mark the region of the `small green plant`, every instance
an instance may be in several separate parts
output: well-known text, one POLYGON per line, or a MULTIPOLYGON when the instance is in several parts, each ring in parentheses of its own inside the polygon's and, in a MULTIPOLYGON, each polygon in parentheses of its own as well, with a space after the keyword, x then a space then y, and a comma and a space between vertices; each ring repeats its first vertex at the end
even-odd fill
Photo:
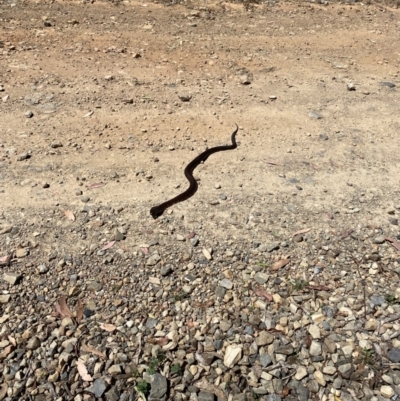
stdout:
POLYGON ((290 283, 290 284, 292 292, 295 291, 301 291, 305 289, 308 285, 308 282, 304 280, 298 279, 297 279, 290 283))
POLYGON ((176 292, 173 297, 175 302, 181 301, 189 295, 186 292, 182 291, 179 292, 176 292))
POLYGON ((177 374, 179 376, 183 375, 182 374, 182 368, 180 364, 178 363, 174 363, 176 364, 171 365, 171 369, 170 370, 171 374, 177 374))
POLYGON ((258 261, 257 266, 264 267, 269 267, 269 264, 263 262, 259 262, 258 261))
POLYGON ((155 374, 158 367, 160 363, 162 363, 166 358, 165 354, 160 353, 156 358, 151 359, 147 371, 147 373, 151 375, 155 374))
POLYGON ((385 294, 385 301, 390 305, 396 304, 399 303, 399 300, 395 294, 394 294, 389 293, 385 294))
POLYGON ((374 350, 372 349, 363 348, 362 347, 361 352, 363 359, 363 361, 365 364, 372 365, 373 363, 374 350))
POLYGON ((146 400, 146 396, 148 395, 149 391, 149 386, 147 382, 143 380, 139 380, 141 381, 137 381, 135 388, 135 389, 139 394, 142 398, 142 399, 146 400))

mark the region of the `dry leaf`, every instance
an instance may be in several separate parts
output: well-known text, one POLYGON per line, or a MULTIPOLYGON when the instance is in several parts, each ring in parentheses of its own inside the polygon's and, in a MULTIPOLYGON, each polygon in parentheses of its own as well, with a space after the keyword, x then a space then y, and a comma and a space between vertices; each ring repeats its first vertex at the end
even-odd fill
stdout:
POLYGON ((73 317, 73 314, 67 305, 66 302, 67 297, 64 295, 62 295, 57 301, 55 305, 56 310, 60 315, 62 318, 69 317, 73 317))
POLYGON ((325 285, 308 285, 307 288, 310 289, 316 290, 319 291, 327 291, 332 290, 331 288, 325 285))
POLYGON ((0 386, 0 400, 2 400, 6 397, 8 388, 8 384, 6 383, 5 383, 0 386))
POLYGON ((116 242, 117 241, 110 241, 110 242, 103 246, 102 250, 106 250, 112 247, 116 242))
POLYGON ((78 323, 82 321, 83 317, 84 305, 80 298, 79 300, 78 298, 78 302, 76 312, 76 319, 78 323))
POLYGON ((82 361, 78 360, 76 363, 79 374, 81 377, 83 381, 93 381, 93 378, 88 374, 87 369, 85 365, 82 361))
POLYGON ((221 401, 227 401, 228 399, 224 391, 220 388, 214 385, 209 383, 204 377, 203 380, 195 382, 194 386, 202 390, 205 390, 212 393, 217 396, 218 400, 221 401))
POLYGON ((0 266, 5 265, 9 265, 12 258, 12 254, 11 254, 4 256, 0 258, 0 266))
POLYGON ((280 397, 283 398, 284 398, 289 395, 290 391, 290 388, 286 387, 285 386, 282 390, 281 394, 280 392, 280 397))
POLYGON ((259 289, 255 291, 255 294, 259 296, 264 297, 267 301, 271 302, 273 298, 272 295, 273 294, 267 293, 265 290, 259 289))
POLYGON ((66 216, 68 220, 73 221, 75 221, 75 216, 73 212, 69 210, 65 210, 67 211, 64 211, 64 215, 66 216))
POLYGON ((83 343, 82 342, 81 350, 86 351, 84 352, 89 352, 99 356, 100 357, 104 359, 107 359, 107 357, 103 352, 99 351, 93 347, 87 344, 83 343))
POLYGON ((351 229, 346 231, 340 236, 340 239, 344 239, 351 235, 351 234, 355 231, 351 229))
POLYGON ((100 328, 109 332, 112 332, 116 330, 116 326, 112 325, 113 324, 102 323, 100 326, 100 328))
POLYGON ((166 345, 166 343, 167 345, 169 341, 168 337, 163 337, 158 340, 158 344, 162 347, 166 345))
POLYGON ((284 267, 289 263, 290 263, 290 259, 282 259, 273 264, 273 266, 271 268, 272 271, 275 271, 280 269, 284 267))
POLYGON ((400 251, 400 243, 396 242, 393 238, 386 237, 385 240, 391 243, 393 247, 400 251))
POLYGON ((89 186, 86 187, 88 190, 93 189, 99 188, 105 186, 106 184, 102 182, 96 182, 98 183, 94 183, 89 186))
POLYGON ((304 229, 303 229, 296 232, 292 234, 292 237, 295 237, 297 235, 306 233, 312 230, 308 228, 304 229))

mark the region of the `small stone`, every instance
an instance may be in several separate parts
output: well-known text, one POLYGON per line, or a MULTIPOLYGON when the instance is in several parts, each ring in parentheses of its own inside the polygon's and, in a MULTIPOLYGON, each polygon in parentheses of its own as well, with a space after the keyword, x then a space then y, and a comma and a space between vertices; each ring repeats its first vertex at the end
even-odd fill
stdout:
POLYGON ((178 241, 185 241, 185 237, 183 235, 179 234, 177 234, 177 237, 176 237, 178 241))
POLYGON ((39 274, 46 274, 49 270, 49 268, 44 264, 42 264, 37 267, 37 268, 39 272, 39 274))
POLYGON ((35 350, 40 347, 41 343, 41 342, 38 337, 34 336, 28 342, 26 346, 27 349, 31 350, 35 350))
POLYGON ((120 393, 117 388, 117 386, 113 386, 110 390, 106 392, 105 396, 107 401, 119 401, 120 397, 120 393))
POLYGON ((90 197, 88 196, 83 196, 82 195, 81 200, 83 203, 88 203, 90 201, 90 197))
POLYGON ((254 279, 257 283, 261 284, 265 284, 268 280, 269 279, 269 275, 265 273, 261 272, 259 272, 255 274, 254 279))
POLYGON ((314 356, 318 356, 321 355, 322 351, 322 348, 320 343, 316 341, 312 341, 310 347, 309 351, 310 355, 314 356))
POLYGON ((27 248, 18 248, 15 253, 15 256, 18 258, 22 258, 26 257, 29 253, 29 249, 27 248))
POLYGON ((247 85, 251 84, 251 80, 249 76, 250 75, 244 74, 240 76, 240 83, 243 85, 247 85))
POLYGON ((172 273, 173 270, 172 269, 170 266, 163 266, 160 270, 161 277, 162 275, 163 277, 167 276, 172 273))
POLYGON ((356 89, 355 85, 352 83, 348 83, 347 86, 347 90, 350 91, 355 91, 356 89))
POLYGON ((3 276, 3 280, 10 284, 10 285, 14 285, 18 284, 21 279, 22 279, 22 275, 15 273, 9 272, 5 272, 3 276))
POLYGON ((269 366, 272 362, 272 358, 267 354, 261 354, 259 358, 262 366, 265 367, 269 366))
POLYGON ((123 233, 122 233, 117 229, 115 229, 115 232, 114 237, 115 241, 121 241, 125 239, 125 237, 123 233))
POLYGON ((333 375, 335 374, 337 370, 335 366, 325 366, 324 368, 323 366, 322 372, 325 374, 329 375, 333 375))
POLYGON ((290 355, 294 352, 294 348, 289 344, 290 345, 285 345, 277 348, 275 349, 275 353, 280 354, 286 355, 290 355))
POLYGON ((398 226, 399 224, 399 222, 397 218, 389 218, 389 220, 390 224, 398 226))
POLYGON ((314 378, 321 386, 325 386, 326 385, 326 381, 322 372, 318 370, 314 372, 314 378))
POLYGON ((92 393, 93 393, 96 398, 101 398, 108 386, 104 379, 100 378, 98 378, 93 382, 92 386, 89 387, 85 390, 92 393))
POLYGON ((215 399, 215 397, 213 393, 206 392, 202 391, 200 391, 197 397, 198 401, 214 401, 215 399))
POLYGON ((148 399, 150 401, 164 401, 166 398, 166 394, 168 389, 168 385, 167 381, 165 377, 159 373, 155 373, 152 378, 151 387, 150 393, 148 399))
POLYGON ((278 250, 280 246, 280 243, 278 242, 274 242, 267 245, 267 252, 271 252, 275 250, 278 250))
POLYGON ((158 253, 155 253, 148 258, 146 262, 146 265, 151 266, 153 266, 157 264, 161 259, 161 258, 158 253))
POLYGON ((386 81, 382 81, 381 84, 383 86, 389 87, 390 88, 394 88, 396 85, 394 83, 386 81))
POLYGON ((11 295, 10 294, 6 294, 4 295, 0 295, 0 304, 5 304, 9 302, 11 298, 11 295))
POLYGON ((53 141, 50 146, 50 147, 54 149, 59 148, 63 146, 61 142, 56 140, 57 141, 53 141))
POLYGON ((232 344, 227 346, 224 357, 224 364, 227 368, 231 368, 241 359, 242 355, 242 349, 243 348, 238 345, 232 344))
POLYGON ((373 331, 377 329, 378 325, 378 321, 376 319, 372 318, 365 323, 365 329, 369 331, 373 331))
POLYGON ((119 364, 116 364, 109 367, 108 372, 111 376, 114 376, 122 373, 122 372, 121 368, 119 364))
POLYGON ((274 340, 274 336, 270 333, 269 332, 264 330, 260 332, 258 337, 256 339, 256 343, 258 347, 263 346, 269 344, 271 344, 274 340))
POLYGON ((41 184, 43 189, 46 189, 50 187, 50 186, 51 185, 46 182, 42 182, 42 184, 41 184))
POLYGON ((374 238, 373 242, 376 244, 383 244, 385 241, 385 237, 383 236, 379 236, 375 238, 374 238))
POLYGON ((313 339, 319 339, 321 337, 321 333, 319 327, 317 325, 313 324, 314 325, 310 325, 308 330, 313 339))
POLYGON ((390 361, 394 363, 399 363, 400 361, 400 349, 396 348, 392 348, 387 354, 387 356, 390 361))
POLYGON ((26 118, 32 118, 34 114, 33 113, 33 112, 29 110, 30 111, 25 112, 24 114, 26 118))
POLYGON ((27 153, 26 152, 19 154, 17 157, 17 161, 21 161, 26 160, 30 158, 30 155, 27 153))
POLYGON ((227 279, 222 279, 219 283, 220 286, 227 289, 232 289, 233 287, 233 282, 231 280, 227 279))
POLYGON ((212 259, 212 255, 211 254, 207 249, 203 248, 202 251, 203 255, 208 259, 206 260, 210 260, 212 259))
POLYGON ((87 289, 89 291, 97 292, 101 290, 103 286, 102 285, 102 284, 94 280, 93 280, 89 282, 87 289))
POLYGON ((338 370, 343 378, 345 379, 349 379, 354 370, 354 365, 350 363, 346 363, 348 364, 339 365, 338 370))
POLYGON ((295 378, 295 379, 299 381, 306 377, 308 373, 307 369, 303 366, 299 366, 296 371, 295 378))
POLYGON ((192 99, 192 95, 191 94, 181 93, 179 95, 178 93, 178 98, 183 102, 188 102, 192 99))
POLYGON ((383 385, 382 387, 381 385, 380 391, 382 396, 388 399, 392 399, 390 398, 393 397, 394 393, 394 391, 392 387, 387 385, 383 385))
POLYGON ((309 112, 308 116, 311 118, 316 119, 322 119, 323 117, 320 113, 314 110, 314 111, 309 112))
POLYGON ((371 303, 375 306, 380 306, 386 302, 384 297, 382 296, 376 295, 372 295, 370 298, 371 303))

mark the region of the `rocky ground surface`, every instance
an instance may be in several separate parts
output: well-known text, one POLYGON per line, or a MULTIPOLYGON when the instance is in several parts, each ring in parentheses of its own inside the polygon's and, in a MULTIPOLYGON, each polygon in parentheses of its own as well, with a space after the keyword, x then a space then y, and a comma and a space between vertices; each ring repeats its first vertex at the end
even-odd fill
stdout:
POLYGON ((193 401, 396 400, 400 395, 400 264, 399 115, 400 11, 379 5, 290 3, 251 4, 211 3, 173 5, 127 1, 115 3, 31 2, 12 0, 0 2, 0 358, 0 400, 160 400, 193 401), (180 193, 187 186, 182 169, 205 148, 229 143, 235 121, 239 126, 237 150, 214 154, 194 172, 200 187, 194 198, 173 207, 157 220, 151 219, 149 208, 180 193))

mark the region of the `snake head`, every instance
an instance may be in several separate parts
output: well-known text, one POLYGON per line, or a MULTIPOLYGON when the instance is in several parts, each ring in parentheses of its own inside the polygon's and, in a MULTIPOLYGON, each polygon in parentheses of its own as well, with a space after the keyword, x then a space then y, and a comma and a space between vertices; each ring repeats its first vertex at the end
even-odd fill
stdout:
POLYGON ((156 219, 162 215, 164 211, 163 209, 159 209, 158 207, 153 207, 150 209, 150 213, 154 220, 155 219, 156 219))

